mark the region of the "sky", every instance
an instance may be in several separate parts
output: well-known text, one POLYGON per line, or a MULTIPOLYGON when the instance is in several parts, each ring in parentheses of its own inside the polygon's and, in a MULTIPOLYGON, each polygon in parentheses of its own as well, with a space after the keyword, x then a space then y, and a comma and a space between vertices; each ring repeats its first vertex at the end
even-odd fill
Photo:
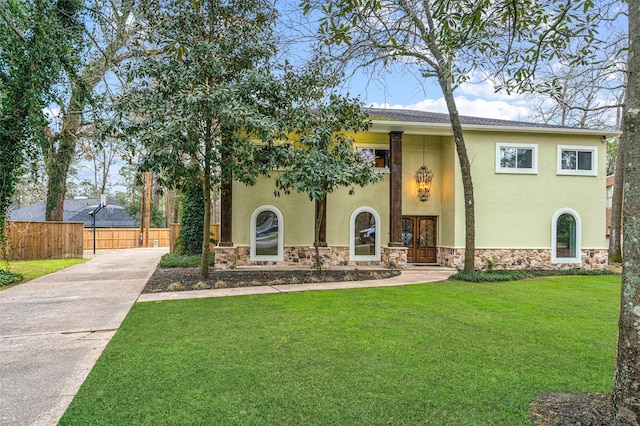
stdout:
MULTIPOLYGON (((447 113, 447 108, 439 87, 434 80, 420 80, 413 76, 396 73, 386 73, 383 82, 366 75, 360 74, 355 75, 345 81, 342 90, 361 99, 365 106, 379 108, 395 108, 447 113)), ((496 92, 490 81, 485 80, 477 83, 466 83, 456 90, 455 95, 456 104, 461 115, 509 120, 528 121, 531 117, 531 111, 529 107, 532 98, 522 95, 508 95, 502 92, 496 92)))

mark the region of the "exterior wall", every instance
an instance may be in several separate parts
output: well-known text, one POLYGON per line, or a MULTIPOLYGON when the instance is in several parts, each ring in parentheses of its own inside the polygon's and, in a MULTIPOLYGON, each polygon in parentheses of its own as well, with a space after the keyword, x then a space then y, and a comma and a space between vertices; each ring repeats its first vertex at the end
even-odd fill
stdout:
POLYGON ((250 222, 252 213, 259 207, 265 205, 271 205, 278 208, 282 212, 284 220, 284 235, 285 245, 312 245, 314 240, 314 228, 315 206, 305 194, 292 193, 288 195, 282 194, 279 198, 274 195, 275 186, 273 180, 261 177, 254 186, 248 187, 239 183, 233 183, 233 222, 232 237, 235 245, 250 245, 250 222))
MULTIPOLYGON (((311 267, 315 265, 315 248, 311 246, 285 246, 284 251, 284 257, 282 262, 274 262, 270 261, 258 262, 250 262, 250 246, 236 246, 234 247, 215 247, 216 262, 215 269, 220 270, 233 269, 239 267, 256 265, 261 266, 290 266, 311 267)), ((333 247, 321 247, 319 250, 323 268, 328 269, 335 266, 354 266, 371 265, 394 269, 406 267, 406 249, 401 247, 381 247, 381 261, 350 261, 349 256, 349 246, 335 246, 333 247)))
MULTIPOLYGON (((605 217, 606 198, 604 193, 606 150, 599 136, 586 136, 517 132, 475 131, 465 131, 468 154, 471 161, 476 205, 476 265, 479 270, 485 268, 488 259, 507 268, 535 268, 556 269, 576 266, 551 263, 551 221, 555 212, 563 208, 573 209, 581 216, 582 267, 599 268, 606 264, 605 217), (496 143, 521 143, 538 145, 538 174, 496 173, 496 143), (557 145, 595 146, 598 150, 597 164, 598 176, 557 175, 557 145)), ((464 197, 456 150, 451 135, 419 135, 415 132, 403 134, 403 215, 438 216, 438 262, 444 266, 461 267, 464 250, 465 230, 464 197), (423 164, 423 145, 425 165, 434 171, 430 201, 418 201, 414 173, 423 164)), ((253 187, 234 184, 234 205, 233 240, 235 244, 232 266, 246 265, 250 240, 250 219, 253 211, 263 205, 273 205, 281 211, 284 219, 285 264, 312 264, 314 204, 303 194, 274 196, 274 186, 271 180, 263 178, 253 187)), ((389 227, 389 174, 385 174, 382 182, 355 189, 355 195, 349 195, 349 188, 342 188, 329 195, 327 201, 327 248, 322 252, 327 265, 357 265, 349 260, 350 216, 355 209, 366 206, 376 210, 380 217, 381 265, 404 265, 407 253, 388 255, 389 227)), ((388 148, 389 134, 372 132, 357 134, 356 146, 388 148)))
MULTIPOLYGON (((389 173, 383 174, 383 180, 377 183, 369 185, 363 188, 359 187, 354 187, 355 195, 349 195, 349 188, 341 188, 331 194, 327 198, 327 242, 329 246, 349 246, 350 230, 350 216, 356 209, 365 206, 370 207, 377 211, 382 222, 379 229, 382 247, 389 242, 389 173)), ((307 244, 313 244, 312 238, 307 244)))
MULTIPOLYGON (((487 270, 491 264, 494 269, 527 269, 560 270, 576 268, 593 269, 603 269, 607 267, 608 261, 608 251, 604 249, 582 250, 582 264, 569 264, 551 263, 551 249, 476 249, 475 270, 487 270)), ((438 257, 440 265, 460 269, 464 268, 464 250, 447 247, 439 247, 438 257)))
MULTIPOLYGON (((599 137, 590 138, 565 135, 506 134, 469 132, 469 155, 473 160, 472 168, 476 206, 476 248, 502 247, 507 248, 551 248, 551 220, 554 213, 561 208, 572 208, 580 215, 582 222, 582 249, 605 249, 605 197, 602 190, 605 185, 604 171, 606 150, 599 137), (538 145, 538 174, 504 174, 495 172, 496 142, 523 143, 534 143, 538 145), (557 174, 557 145, 597 146, 599 176, 573 176, 557 174)), ((456 246, 464 247, 464 233, 457 242, 456 246)))

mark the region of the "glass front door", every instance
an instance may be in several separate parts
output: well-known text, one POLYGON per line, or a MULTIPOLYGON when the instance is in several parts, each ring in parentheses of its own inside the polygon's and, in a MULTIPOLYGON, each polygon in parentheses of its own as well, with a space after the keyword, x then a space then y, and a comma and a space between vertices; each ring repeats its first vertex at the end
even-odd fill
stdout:
POLYGON ((404 246, 407 247, 407 261, 410 263, 437 263, 437 217, 433 216, 404 216, 402 222, 402 241, 404 246))

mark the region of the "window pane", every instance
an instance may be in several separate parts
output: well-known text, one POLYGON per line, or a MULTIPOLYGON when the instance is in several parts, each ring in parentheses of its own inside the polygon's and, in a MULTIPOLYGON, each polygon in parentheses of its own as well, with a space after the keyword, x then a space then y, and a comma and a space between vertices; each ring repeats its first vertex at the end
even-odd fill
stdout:
POLYGON ((386 150, 375 150, 375 167, 380 168, 389 168, 390 151, 385 149, 386 150))
POLYGON ((562 153, 562 169, 565 170, 577 170, 576 162, 577 158, 577 151, 569 151, 563 150, 562 153))
POLYGON ((592 170, 592 152, 588 151, 584 151, 582 152, 578 152, 578 170, 592 170))
POLYGON ((531 149, 517 149, 517 168, 532 168, 533 150, 531 149))
POLYGON ((517 150, 514 148, 500 148, 500 168, 516 168, 516 158, 517 150))
POLYGON ((375 248, 376 227, 375 218, 371 212, 361 212, 355 217, 354 236, 353 234, 354 242, 355 255, 367 256, 372 255, 376 255, 375 248))
POLYGON ((576 221, 573 215, 566 213, 558 217, 556 232, 556 256, 560 258, 577 258, 576 249, 576 221))
POLYGON ((256 234, 255 238, 256 244, 256 256, 278 256, 278 239, 279 227, 277 215, 273 211, 267 210, 259 213, 256 219, 256 234))
POLYGON ((364 160, 368 162, 374 162, 375 160, 375 154, 373 149, 363 148, 358 148, 358 152, 361 157, 364 160))

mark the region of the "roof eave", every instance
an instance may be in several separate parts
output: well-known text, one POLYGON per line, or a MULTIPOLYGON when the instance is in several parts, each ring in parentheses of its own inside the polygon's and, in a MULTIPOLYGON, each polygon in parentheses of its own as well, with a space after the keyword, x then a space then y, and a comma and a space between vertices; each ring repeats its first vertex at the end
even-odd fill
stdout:
MULTIPOLYGON (((485 125, 474 125, 462 124, 463 131, 472 131, 522 133, 530 133, 565 134, 591 136, 601 136, 612 137, 621 135, 621 131, 617 130, 599 130, 572 128, 552 127, 505 126, 485 125)), ((376 133, 387 133, 395 131, 401 131, 407 134, 428 134, 438 136, 452 136, 453 132, 450 123, 432 123, 382 120, 373 120, 372 125, 369 131, 376 133)))

